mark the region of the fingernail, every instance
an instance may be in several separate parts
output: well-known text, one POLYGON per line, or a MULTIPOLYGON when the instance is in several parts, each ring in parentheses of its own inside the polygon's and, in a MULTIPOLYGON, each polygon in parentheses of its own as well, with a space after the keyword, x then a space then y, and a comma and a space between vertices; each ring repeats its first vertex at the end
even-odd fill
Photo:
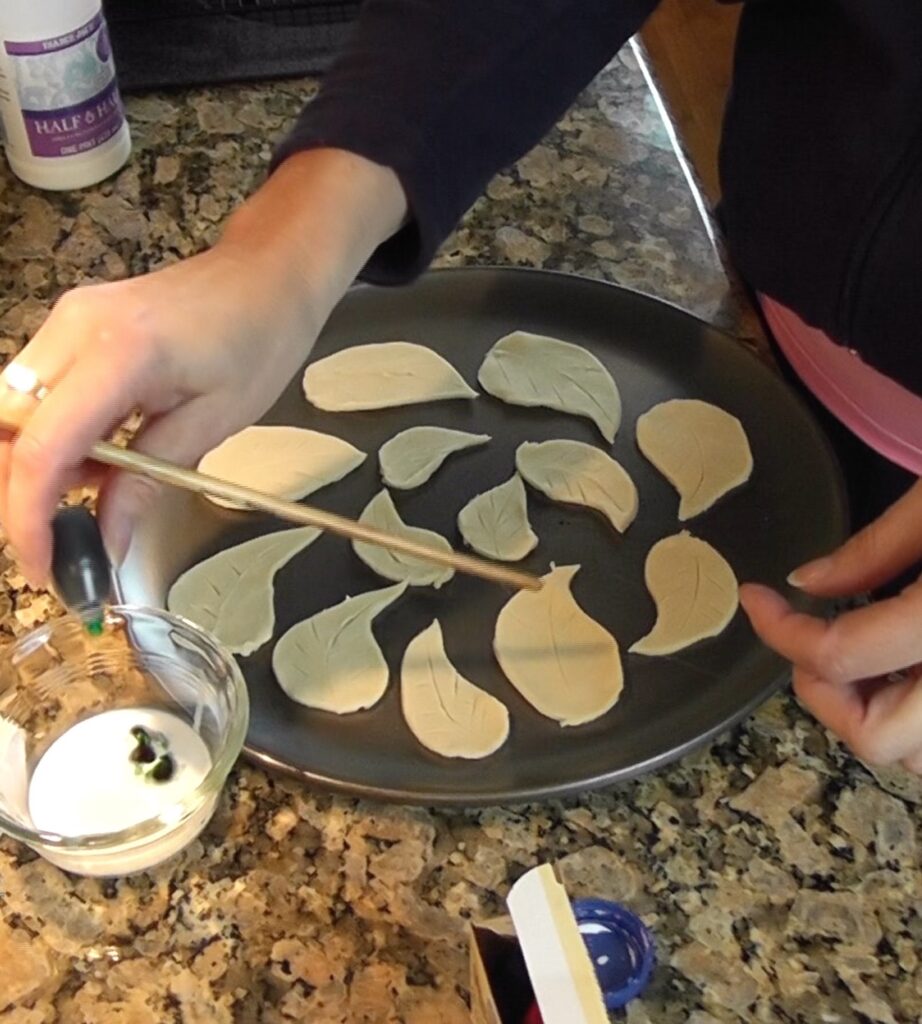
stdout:
POLYGON ((800 588, 818 583, 827 573, 832 565, 832 559, 828 557, 823 557, 807 563, 791 572, 787 578, 787 583, 792 586, 800 588))

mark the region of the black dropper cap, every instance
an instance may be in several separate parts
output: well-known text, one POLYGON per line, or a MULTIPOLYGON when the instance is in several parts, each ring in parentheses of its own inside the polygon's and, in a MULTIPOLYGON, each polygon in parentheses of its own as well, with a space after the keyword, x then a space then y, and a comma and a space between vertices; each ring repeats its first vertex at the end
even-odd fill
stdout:
POLYGON ((81 619, 90 633, 101 633, 104 610, 110 599, 112 585, 110 564, 95 516, 85 506, 60 507, 52 522, 53 541, 52 574, 58 596, 67 609, 81 619))

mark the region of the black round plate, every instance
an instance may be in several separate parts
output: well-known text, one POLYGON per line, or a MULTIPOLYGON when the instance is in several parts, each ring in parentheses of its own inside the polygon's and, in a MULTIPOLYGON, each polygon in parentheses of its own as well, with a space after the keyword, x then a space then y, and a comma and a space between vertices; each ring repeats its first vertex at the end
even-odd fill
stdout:
MULTIPOLYGON (((342 717, 300 707, 285 696, 271 675, 271 643, 241 662, 251 693, 251 722, 245 750, 257 761, 302 775, 312 782, 354 794, 420 804, 479 804, 525 800, 589 789, 638 774, 677 758, 744 717, 786 679, 786 665, 760 644, 740 611, 722 635, 665 658, 627 654, 627 647, 653 625, 654 607, 644 585, 643 562, 654 541, 687 527, 726 556, 741 581, 755 580, 781 588, 790 568, 837 545, 847 533, 847 516, 839 472, 828 443, 804 407, 781 380, 733 340, 675 308, 643 295, 586 279, 538 271, 472 268, 435 271, 403 289, 354 288, 341 303, 316 345, 313 360, 353 344, 404 338, 430 346, 451 361, 472 385, 484 354, 499 337, 517 328, 553 335, 587 347, 611 370, 623 397, 623 421, 611 451, 636 481, 641 499, 639 516, 622 538, 592 512, 556 505, 529 491, 530 515, 541 544, 520 566, 540 574, 551 564, 581 564, 573 589, 581 606, 615 635, 622 646, 625 676, 624 694, 612 711, 585 727, 563 728, 532 710, 500 673, 491 648, 496 613, 511 594, 492 584, 457 576, 440 590, 415 589, 379 617, 374 629, 393 673, 390 689, 374 709, 342 717), (696 396, 738 415, 749 435, 755 466, 750 482, 686 525, 677 521, 677 494, 639 453, 633 436, 637 416, 659 401, 696 396), (504 701, 511 712, 511 736, 499 753, 475 763, 441 758, 421 748, 402 721, 397 674, 406 643, 436 617, 442 622, 448 654, 462 674, 504 701)), ((399 511, 409 524, 429 526, 460 546, 455 516, 469 498, 511 476, 517 444, 565 436, 606 447, 592 422, 550 411, 509 406, 491 397, 354 413, 322 413, 305 402, 299 374, 263 422, 308 427, 338 435, 370 454, 361 468, 307 500, 355 518, 380 486, 375 452, 390 436, 411 425, 432 424, 492 434, 491 444, 452 456, 429 482, 414 492, 393 492, 399 511)), ((219 549, 284 525, 259 516, 222 510, 200 497, 173 490, 149 513, 120 577, 124 600, 161 606, 169 585, 186 568, 219 549)), ((359 560, 345 540, 323 535, 275 577, 276 638, 297 621, 350 595, 387 585, 359 560)))

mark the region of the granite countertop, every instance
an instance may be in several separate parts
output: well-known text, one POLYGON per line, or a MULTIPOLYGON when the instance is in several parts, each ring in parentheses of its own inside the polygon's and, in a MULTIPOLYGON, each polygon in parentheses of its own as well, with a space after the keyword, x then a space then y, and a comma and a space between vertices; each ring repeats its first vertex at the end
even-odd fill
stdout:
MULTIPOLYGON (((574 799, 510 808, 443 812, 374 805, 318 793, 242 763, 232 776, 216 816, 200 840, 154 873, 108 882, 72 879, 11 840, 0 840, 0 1021, 12 1024, 268 1023, 453 1024, 467 1020, 465 922, 499 912, 511 882, 540 860, 556 859, 572 894, 620 899, 641 913, 656 934, 658 965, 648 993, 617 1020, 661 1024, 761 1021, 904 1024, 922 1019, 922 898, 917 827, 922 786, 899 773, 868 772, 783 694, 708 748, 653 776, 574 799)), ((754 320, 731 286, 700 218, 630 50, 619 55, 545 140, 513 169, 498 176, 441 252, 439 265, 490 262, 563 269, 636 287, 676 303, 759 347, 754 320)), ((0 170, 0 345, 5 356, 17 350, 64 288, 138 273, 188 255, 216 238, 222 218, 263 177, 272 144, 316 87, 309 81, 132 97, 127 106, 136 144, 132 161, 113 181, 80 194, 33 193, 0 170)), ((49 595, 30 591, 5 552, 0 557, 0 629, 7 640, 56 611, 49 595)))

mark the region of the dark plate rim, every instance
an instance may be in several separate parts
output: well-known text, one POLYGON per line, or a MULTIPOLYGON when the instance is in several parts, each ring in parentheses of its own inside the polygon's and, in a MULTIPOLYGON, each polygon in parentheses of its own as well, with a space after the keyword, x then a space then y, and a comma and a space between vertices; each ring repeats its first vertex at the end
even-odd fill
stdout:
MULTIPOLYGON (((521 789, 499 791, 489 795, 459 791, 441 795, 427 790, 395 789, 333 778, 318 772, 294 767, 256 746, 245 744, 242 753, 251 762, 270 771, 300 779, 326 791, 354 798, 412 806, 457 807, 511 806, 562 798, 615 785, 654 771, 700 749, 741 722, 789 682, 791 669, 785 660, 774 655, 778 668, 773 678, 737 710, 693 739, 684 741, 643 762, 576 782, 521 789)), ((484 273, 561 280, 577 287, 609 289, 628 294, 649 305, 665 307, 724 339, 759 367, 759 371, 781 379, 763 359, 731 334, 672 302, 640 290, 570 272, 489 264, 429 269, 422 277, 471 276, 484 273)), ((824 431, 816 423, 818 440, 825 448, 834 469, 835 482, 847 532, 850 519, 844 476, 834 449, 824 431)), ((352 293, 383 288, 367 282, 358 282, 349 287, 345 297, 352 293)), ((791 389, 789 398, 800 405, 811 421, 816 422, 800 395, 791 389)))

